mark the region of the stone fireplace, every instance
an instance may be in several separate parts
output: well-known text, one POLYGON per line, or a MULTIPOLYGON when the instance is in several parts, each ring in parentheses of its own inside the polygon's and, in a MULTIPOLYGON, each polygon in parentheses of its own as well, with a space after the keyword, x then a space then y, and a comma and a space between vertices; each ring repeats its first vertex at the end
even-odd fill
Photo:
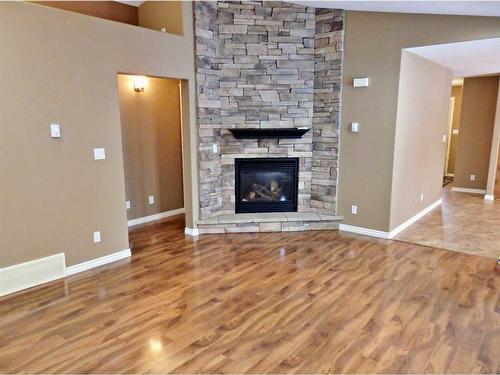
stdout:
POLYGON ((200 219, 197 224, 201 233, 304 230, 337 228, 336 202, 338 159, 338 126, 339 122, 344 15, 342 11, 317 9, 283 2, 244 1, 240 2, 201 2, 194 3, 195 14, 196 55, 199 162, 200 219), (273 161, 293 160, 298 169, 287 176, 269 164, 273 161), (260 136, 239 137, 238 133, 248 133, 261 129, 260 136), (262 167, 248 172, 249 159, 262 167), (299 129, 306 129, 301 136, 286 136, 299 129), (293 192, 283 185, 289 182, 294 186, 293 192), (242 167, 248 167, 242 176, 242 167))

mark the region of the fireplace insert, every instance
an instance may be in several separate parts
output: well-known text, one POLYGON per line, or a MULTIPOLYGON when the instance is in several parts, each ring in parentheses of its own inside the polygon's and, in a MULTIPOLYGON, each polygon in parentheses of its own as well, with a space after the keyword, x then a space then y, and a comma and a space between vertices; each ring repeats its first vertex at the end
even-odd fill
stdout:
POLYGON ((253 158, 251 159, 235 159, 235 198, 236 196, 235 209, 236 213, 279 212, 297 212, 298 179, 298 170, 299 162, 298 158, 253 158))

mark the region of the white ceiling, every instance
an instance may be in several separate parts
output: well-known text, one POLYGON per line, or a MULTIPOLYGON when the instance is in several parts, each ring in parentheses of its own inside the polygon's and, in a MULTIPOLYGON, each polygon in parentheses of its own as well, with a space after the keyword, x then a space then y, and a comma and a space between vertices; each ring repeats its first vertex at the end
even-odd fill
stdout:
POLYGON ((500 73, 500 38, 489 39, 452 43, 422 47, 408 48, 406 50, 452 69, 454 73, 454 77, 464 77, 500 73))
POLYGON ((115 1, 125 4, 133 6, 138 7, 144 3, 146 1, 121 1, 115 0, 115 1))
POLYGON ((446 1, 441 0, 429 1, 425 0, 419 1, 393 1, 389 0, 383 1, 357 1, 327 0, 323 1, 319 0, 307 0, 297 1, 293 0, 290 2, 321 8, 332 8, 361 11, 387 12, 410 13, 436 14, 459 15, 494 16, 500 17, 500 1, 446 1))
MULTIPOLYGON (((462 15, 493 16, 500 17, 500 1, 459 1, 441 0, 429 1, 425 0, 417 1, 395 1, 391 0, 377 1, 353 1, 331 0, 307 0, 297 1, 293 0, 289 2, 321 8, 333 8, 349 10, 383 12, 412 13, 435 14, 462 15)), ((138 7, 144 3, 144 1, 118 1, 118 2, 138 7)))

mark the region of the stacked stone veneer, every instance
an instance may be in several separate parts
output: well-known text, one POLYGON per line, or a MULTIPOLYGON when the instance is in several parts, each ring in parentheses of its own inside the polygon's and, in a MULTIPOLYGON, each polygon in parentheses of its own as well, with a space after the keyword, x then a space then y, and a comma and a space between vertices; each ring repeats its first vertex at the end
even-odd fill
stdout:
POLYGON ((339 136, 341 101, 341 86, 342 70, 344 15, 344 11, 325 9, 318 9, 316 13, 315 38, 314 102, 313 125, 313 144, 311 202, 311 210, 320 213, 327 213, 336 212, 339 136))
POLYGON ((343 11, 321 10, 280 2, 245 1, 241 2, 194 2, 195 19, 198 127, 199 147, 200 220, 205 223, 218 215, 234 213, 235 201, 234 176, 234 159, 256 157, 299 157, 299 212, 312 212, 335 215, 336 211, 336 195, 338 160, 338 133, 343 30, 343 11), (262 128, 281 127, 308 127, 312 130, 300 139, 235 140, 228 128, 262 128))

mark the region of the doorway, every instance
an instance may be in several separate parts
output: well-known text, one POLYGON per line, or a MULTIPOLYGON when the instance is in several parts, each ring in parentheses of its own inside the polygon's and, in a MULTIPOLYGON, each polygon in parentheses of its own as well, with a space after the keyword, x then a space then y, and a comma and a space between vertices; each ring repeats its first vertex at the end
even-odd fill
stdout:
POLYGON ((447 144, 446 149, 445 165, 444 172, 444 177, 451 177, 454 175, 451 173, 449 173, 449 169, 450 165, 449 166, 451 146, 451 141, 453 126, 453 116, 455 104, 455 97, 451 97, 450 100, 449 110, 448 121, 447 144))
MULTIPOLYGON (((440 105, 443 110, 447 104, 448 115, 446 131, 447 139, 444 166, 444 179, 440 202, 434 209, 428 211, 413 224, 396 236, 397 240, 462 252, 477 255, 496 258, 500 257, 500 234, 498 227, 500 220, 500 207, 497 202, 483 199, 487 182, 490 157, 493 141, 495 119, 498 108, 498 92, 500 80, 498 74, 489 76, 466 77, 459 83, 453 85, 450 97, 448 102, 442 101, 440 105)), ((436 159, 434 163, 441 163, 443 158, 436 159)))
POLYGON ((183 188, 183 171, 180 80, 175 79, 123 74, 118 74, 117 78, 121 121, 126 201, 128 225, 130 229, 161 221, 184 214, 183 188))

